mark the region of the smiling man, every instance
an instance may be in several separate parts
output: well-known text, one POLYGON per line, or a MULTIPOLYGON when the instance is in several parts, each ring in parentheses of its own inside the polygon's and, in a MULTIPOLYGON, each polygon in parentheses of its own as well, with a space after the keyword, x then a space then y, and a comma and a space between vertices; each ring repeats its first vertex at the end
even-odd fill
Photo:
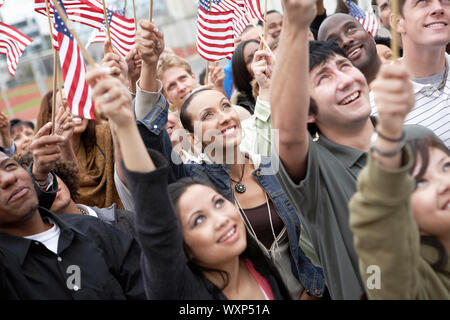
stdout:
MULTIPOLYGON (((143 281, 139 265, 140 250, 137 242, 127 235, 102 222, 97 218, 81 215, 55 215, 39 205, 38 197, 31 176, 18 163, 0 151, 0 299, 24 300, 33 299, 82 300, 95 299, 145 299, 143 281)), ((55 176, 51 175, 55 184, 55 176)))
POLYGON ((450 0, 429 0, 425 1, 409 0, 399 0, 400 15, 398 19, 398 31, 401 35, 403 46, 403 62, 412 77, 416 99, 415 107, 404 121, 409 124, 420 124, 429 128, 450 148, 450 75, 448 71, 450 63, 450 57, 446 52, 446 47, 450 42, 450 0))
POLYGON ((376 44, 370 33, 366 31, 360 23, 353 17, 347 14, 337 13, 326 18, 319 28, 318 40, 324 41, 334 39, 336 39, 338 44, 344 51, 352 63, 363 73, 366 78, 368 83, 371 83, 375 78, 382 63, 377 54, 376 44))
MULTIPOLYGON (((359 299, 365 291, 360 276, 357 256, 354 249, 353 236, 349 226, 349 215, 347 203, 356 190, 356 179, 360 170, 365 165, 374 132, 374 126, 370 118, 369 88, 365 77, 349 60, 342 48, 332 42, 314 41, 310 43, 308 57, 308 27, 315 14, 314 0, 283 0, 285 17, 277 55, 277 65, 272 79, 271 104, 272 127, 279 131, 279 138, 272 149, 274 160, 280 159, 280 169, 276 175, 283 188, 302 216, 305 228, 312 242, 324 271, 327 286, 333 299, 359 299), (308 133, 307 124, 314 124, 318 134, 315 139, 308 133)), ((389 68, 383 68, 374 83, 383 84, 382 95, 391 98, 388 110, 395 116, 397 112, 408 112, 414 100, 410 81, 404 68, 397 66, 391 73, 389 68)), ((428 129, 418 126, 405 126, 405 139, 432 134, 428 129)), ((349 28, 357 28, 353 23, 349 28)))

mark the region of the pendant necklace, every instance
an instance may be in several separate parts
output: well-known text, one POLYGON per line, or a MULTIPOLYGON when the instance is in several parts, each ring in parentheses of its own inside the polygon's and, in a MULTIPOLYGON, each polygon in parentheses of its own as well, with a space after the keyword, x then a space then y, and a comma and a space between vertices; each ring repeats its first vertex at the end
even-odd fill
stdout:
POLYGON ((237 181, 233 180, 230 174, 230 180, 236 183, 235 188, 236 192, 240 193, 244 193, 246 190, 246 189, 245 185, 241 183, 241 182, 243 178, 245 166, 245 161, 244 164, 242 168, 242 171, 240 179, 237 181))

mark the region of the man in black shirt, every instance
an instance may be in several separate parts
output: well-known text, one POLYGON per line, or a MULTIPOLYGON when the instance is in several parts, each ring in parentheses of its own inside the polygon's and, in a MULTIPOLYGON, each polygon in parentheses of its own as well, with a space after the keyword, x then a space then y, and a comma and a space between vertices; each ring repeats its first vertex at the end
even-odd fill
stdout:
MULTIPOLYGON (((145 295, 139 261, 140 251, 137 243, 130 236, 115 229, 96 218, 82 215, 55 215, 40 206, 33 182, 28 172, 3 152, 0 152, 0 298, 5 299, 145 299, 145 295)), ((52 180, 56 185, 56 177, 52 180)))

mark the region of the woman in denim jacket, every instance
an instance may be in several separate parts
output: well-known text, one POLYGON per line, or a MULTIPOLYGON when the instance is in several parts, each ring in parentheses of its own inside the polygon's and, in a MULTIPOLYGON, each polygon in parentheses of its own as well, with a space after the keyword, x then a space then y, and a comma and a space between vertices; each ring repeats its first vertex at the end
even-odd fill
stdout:
POLYGON ((238 150, 241 139, 241 124, 238 116, 228 100, 221 92, 206 88, 195 91, 185 102, 179 116, 185 129, 194 134, 194 138, 201 139, 204 151, 210 151, 202 164, 183 164, 176 153, 172 151, 172 145, 165 129, 169 104, 160 92, 147 92, 141 89, 138 81, 135 108, 135 114, 143 114, 143 110, 147 109, 145 116, 137 121, 139 130, 147 147, 158 150, 171 160, 170 164, 172 171, 168 182, 172 182, 186 176, 206 178, 212 182, 216 188, 238 207, 248 231, 268 257, 275 263, 293 299, 323 296, 325 287, 322 269, 314 265, 299 246, 301 227, 300 216, 283 191, 274 174, 276 168, 268 157, 244 154, 238 150), (201 133, 194 129, 194 121, 201 121, 201 133))

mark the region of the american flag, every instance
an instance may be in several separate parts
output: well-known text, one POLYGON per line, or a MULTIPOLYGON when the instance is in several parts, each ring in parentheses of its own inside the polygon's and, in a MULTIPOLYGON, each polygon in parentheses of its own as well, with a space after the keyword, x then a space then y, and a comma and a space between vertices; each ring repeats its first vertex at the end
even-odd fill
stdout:
POLYGON ((3 5, 5 0, 0 0, 0 7, 3 5))
POLYGON ((349 8, 349 14, 354 17, 360 22, 364 29, 368 32, 375 38, 378 32, 379 28, 379 24, 376 17, 364 11, 356 5, 353 1, 349 0, 347 0, 347 4, 349 8))
POLYGON ((244 0, 211 0, 211 7, 209 0, 199 0, 199 5, 207 11, 211 12, 222 13, 227 13, 231 12, 233 15, 233 26, 235 37, 239 37, 242 32, 245 28, 250 22, 245 12, 245 5, 244 0))
MULTIPOLYGON (((61 66, 64 82, 64 89, 67 101, 71 110, 72 114, 89 119, 95 119, 94 114, 94 106, 91 99, 91 90, 85 81, 86 69, 84 61, 80 50, 78 47, 76 42, 56 10, 54 13, 54 24, 57 34, 58 48, 61 66)), ((65 10, 64 6, 61 0, 58 0, 63 10, 65 10)))
POLYGON ((0 22, 0 54, 6 55, 7 59, 7 63, 8 71, 14 77, 18 62, 18 61, 24 50, 33 40, 14 28, 4 23, 0 22))
MULTIPOLYGON (((134 19, 129 19, 121 15, 121 12, 111 10, 107 8, 107 14, 113 48, 123 57, 125 57, 134 45, 136 33, 134 19)), ((97 0, 64 0, 68 16, 71 21, 78 22, 95 28, 101 30, 105 28, 105 24, 103 6, 101 2, 97 0)), ((40 13, 46 15, 45 0, 35 0, 35 11, 40 13)), ((53 0, 49 0, 49 10, 51 17, 53 14, 53 0)))
POLYGON ((200 56, 209 61, 216 61, 224 58, 228 58, 230 59, 234 51, 234 30, 233 26, 234 16, 233 11, 212 12, 209 10, 209 0, 200 0, 199 2, 197 26, 197 50, 200 56))
POLYGON ((253 19, 257 19, 261 21, 265 21, 265 20, 261 11, 261 9, 260 0, 244 0, 244 2, 245 10, 250 14, 253 19))
POLYGON ((88 48, 91 44, 98 43, 104 43, 107 39, 107 33, 105 29, 99 30, 100 29, 96 29, 94 30, 93 30, 86 44, 86 48, 88 48))

